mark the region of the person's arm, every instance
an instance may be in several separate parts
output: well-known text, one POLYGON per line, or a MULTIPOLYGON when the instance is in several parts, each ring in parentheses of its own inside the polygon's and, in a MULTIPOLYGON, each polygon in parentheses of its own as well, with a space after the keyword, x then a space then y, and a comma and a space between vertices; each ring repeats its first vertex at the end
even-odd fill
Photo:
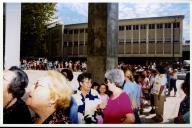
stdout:
POLYGON ((160 88, 159 95, 158 96, 158 100, 160 100, 160 97, 164 89, 164 85, 163 84, 160 88))
POLYGON ((124 116, 126 117, 122 119, 122 123, 125 124, 131 124, 135 123, 135 117, 133 113, 129 113, 124 116))

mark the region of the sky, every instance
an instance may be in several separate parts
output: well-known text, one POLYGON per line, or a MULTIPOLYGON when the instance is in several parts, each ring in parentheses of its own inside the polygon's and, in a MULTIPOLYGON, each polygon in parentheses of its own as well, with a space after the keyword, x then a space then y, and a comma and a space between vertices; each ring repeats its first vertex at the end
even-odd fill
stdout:
MULTIPOLYGON (((183 28, 183 36, 184 40, 189 40, 190 38, 189 31, 190 33, 189 27, 190 29, 190 4, 188 3, 119 3, 119 19, 132 19, 137 18, 156 17, 164 16, 179 15, 184 15, 183 28)), ((85 23, 89 22, 88 21, 88 3, 58 3, 57 6, 57 11, 56 15, 57 15, 60 21, 61 21, 65 24, 85 23)))

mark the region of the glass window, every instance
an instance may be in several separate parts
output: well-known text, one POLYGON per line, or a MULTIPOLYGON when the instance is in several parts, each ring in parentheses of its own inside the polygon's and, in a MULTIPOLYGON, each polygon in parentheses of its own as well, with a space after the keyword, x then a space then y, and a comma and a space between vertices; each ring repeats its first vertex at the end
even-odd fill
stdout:
POLYGON ((119 26, 119 31, 123 31, 124 30, 124 26, 119 26))
POLYGON ((67 42, 64 42, 64 46, 67 46, 67 42))
POLYGON ((74 34, 78 34, 78 29, 75 29, 74 32, 74 34))
POLYGON ((85 32, 88 33, 88 29, 85 29, 85 32))
POLYGON ((180 23, 178 22, 176 23, 174 23, 173 26, 175 28, 179 28, 180 27, 180 23))
POLYGON ((157 24, 157 29, 161 29, 162 28, 162 24, 157 24))
POLYGON ((84 41, 80 41, 79 44, 80 45, 84 45, 84 41))
POLYGON ((66 29, 64 29, 64 34, 68 34, 68 30, 66 29))
POLYGON ((133 30, 138 30, 139 28, 139 26, 137 25, 133 25, 133 30))
POLYGON ((165 28, 171 28, 171 23, 165 23, 165 28))
POLYGON ((73 30, 69 30, 69 34, 73 34, 73 30))
POLYGON ((74 43, 74 46, 78 46, 78 42, 76 40, 74 43))
POLYGON ((68 42, 68 46, 73 46, 72 42, 70 42, 72 41, 68 42))
POLYGON ((131 25, 127 25, 129 26, 126 26, 126 30, 131 30, 131 25))
POLYGON ((155 24, 149 24, 149 29, 155 29, 155 24))
POLYGON ((140 25, 140 29, 146 29, 146 25, 144 24, 145 25, 140 25))
POLYGON ((84 29, 80 29, 80 33, 84 33, 84 29))

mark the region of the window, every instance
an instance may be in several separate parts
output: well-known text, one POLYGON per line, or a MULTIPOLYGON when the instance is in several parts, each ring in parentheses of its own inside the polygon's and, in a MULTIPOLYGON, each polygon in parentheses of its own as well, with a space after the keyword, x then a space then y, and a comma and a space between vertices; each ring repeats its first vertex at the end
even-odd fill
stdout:
POLYGON ((140 29, 146 29, 146 25, 140 25, 140 29))
POLYGON ((85 29, 85 33, 88 33, 88 29, 85 29))
POLYGON ((78 42, 76 40, 74 43, 74 46, 78 46, 78 42))
POLYGON ((180 23, 178 22, 173 24, 173 28, 179 28, 180 27, 180 23))
POLYGON ((155 24, 149 24, 149 29, 155 29, 155 24))
POLYGON ((84 29, 80 29, 80 33, 84 33, 84 29))
POLYGON ((126 26, 126 30, 132 30, 131 25, 127 25, 129 26, 126 26))
POLYGON ((133 25, 133 30, 138 30, 139 28, 139 26, 137 25, 133 25))
POLYGON ((165 23, 165 28, 171 28, 171 23, 165 23))
POLYGON ((140 43, 146 43, 146 39, 140 39, 140 43))
POLYGON ((124 26, 119 26, 119 31, 123 31, 124 30, 124 26))
POLYGON ((78 34, 78 29, 75 29, 74 32, 74 34, 78 34))
POLYGON ((73 30, 69 30, 69 34, 73 34, 73 30))
POLYGON ((70 42, 72 41, 68 42, 68 46, 73 46, 72 42, 70 42))
POLYGON ((149 43, 155 43, 155 41, 149 41, 149 43))
POLYGON ((64 29, 64 34, 68 34, 68 30, 66 29, 64 29))
POLYGON ((80 41, 79 44, 80 45, 84 45, 84 41, 80 41))
POLYGON ((122 45, 124 44, 124 39, 119 39, 119 44, 122 45))
POLYGON ((66 42, 64 42, 64 46, 67 46, 68 43, 66 42))
POLYGON ((162 24, 157 24, 157 29, 161 29, 162 28, 162 24))
POLYGON ((126 39, 126 43, 129 44, 127 43, 131 43, 131 39, 126 39))

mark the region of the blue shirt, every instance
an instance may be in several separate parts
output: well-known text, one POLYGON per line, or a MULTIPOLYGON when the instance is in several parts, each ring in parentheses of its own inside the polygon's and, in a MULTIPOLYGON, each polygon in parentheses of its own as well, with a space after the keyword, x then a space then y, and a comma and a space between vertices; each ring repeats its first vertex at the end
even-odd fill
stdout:
POLYGON ((123 89, 129 96, 132 102, 132 106, 133 108, 137 108, 137 102, 136 104, 137 98, 138 93, 137 95, 138 91, 138 86, 131 81, 129 80, 128 79, 124 85, 123 89))

